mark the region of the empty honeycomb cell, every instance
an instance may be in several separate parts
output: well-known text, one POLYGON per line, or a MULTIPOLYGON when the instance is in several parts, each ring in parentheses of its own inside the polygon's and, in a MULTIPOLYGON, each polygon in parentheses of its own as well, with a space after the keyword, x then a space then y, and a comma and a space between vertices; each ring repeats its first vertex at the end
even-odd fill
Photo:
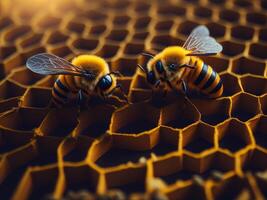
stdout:
POLYGON ((65 177, 66 179, 65 194, 69 191, 75 191, 84 190, 95 193, 95 190, 96 192, 98 186, 99 172, 98 172, 94 169, 91 167, 87 165, 79 165, 77 166, 67 165, 65 166, 64 167, 65 177))
POLYGON ((82 23, 75 21, 71 21, 66 25, 66 29, 72 32, 79 34, 83 33, 84 29, 85 29, 85 25, 82 23))
POLYGON ((234 3, 235 5, 243 8, 247 8, 253 6, 253 3, 251 1, 247 0, 235 0, 234 3))
POLYGON ((194 15, 201 18, 210 18, 212 15, 212 10, 206 7, 200 6, 196 7, 194 9, 194 15))
POLYGON ((0 115, 9 110, 13 108, 18 106, 20 101, 20 98, 18 97, 14 97, 16 98, 13 98, 5 100, 1 100, 0 103, 0 115))
POLYGON ((97 138, 105 134, 109 127, 111 116, 114 110, 115 109, 111 106, 105 105, 107 106, 97 106, 88 110, 82 111, 80 114, 78 119, 79 123, 77 127, 76 131, 78 135, 84 135, 93 138, 97 138))
POLYGON ((113 30, 108 34, 106 38, 109 40, 117 42, 121 42, 121 41, 125 40, 129 32, 127 31, 129 30, 123 29, 118 29, 116 30, 117 29, 113 30))
POLYGON ((10 56, 6 58, 2 65, 3 67, 4 72, 7 74, 9 74, 13 69, 17 68, 17 67, 25 64, 25 60, 23 59, 22 55, 17 53, 16 51, 15 53, 10 56))
POLYGON ((120 71, 122 75, 126 76, 124 77, 129 77, 133 75, 135 72, 137 67, 137 63, 138 63, 136 58, 125 57, 123 58, 119 58, 113 61, 112 60, 111 66, 112 70, 116 71, 120 71))
POLYGON ((66 42, 68 38, 69 37, 65 34, 59 31, 51 31, 49 35, 46 42, 49 44, 55 45, 57 44, 66 43, 66 42))
POLYGON ((16 97, 19 97, 23 95, 26 89, 27 88, 22 87, 17 84, 13 82, 8 80, 4 80, 0 86, 1 101, 2 100, 4 100, 16 97))
POLYGON ((11 26, 13 23, 12 19, 8 17, 1 17, 0 20, 0 29, 1 31, 9 26, 11 26))
POLYGON ((144 101, 149 99, 150 97, 151 99, 151 90, 147 90, 146 88, 146 90, 137 88, 132 88, 129 94, 129 98, 128 96, 130 102, 135 103, 144 101))
POLYGON ((172 5, 166 5, 162 4, 162 5, 158 7, 158 11, 157 12, 161 15, 167 16, 171 15, 176 16, 181 16, 185 15, 186 11, 186 8, 185 8, 181 6, 176 4, 172 5))
POLYGON ((263 59, 267 59, 266 50, 267 52, 267 45, 265 45, 258 43, 254 43, 250 45, 249 52, 250 55, 255 57, 258 58, 263 59))
POLYGON ((260 98, 261 109, 263 113, 263 114, 267 115, 267 95, 266 94, 264 95, 260 98))
POLYGON ((161 124, 175 128, 183 128, 191 124, 200 120, 200 115, 196 108, 191 103, 184 99, 180 98, 174 103, 165 107, 162 109, 162 113, 161 124))
POLYGON ((219 143, 220 148, 229 150, 229 151, 233 153, 237 152, 252 143, 252 139, 249 133, 249 131, 247 127, 244 123, 240 122, 235 119, 231 119, 226 121, 218 126, 217 127, 219 143))
POLYGON ((149 105, 145 103, 141 103, 139 104, 129 105, 118 110, 113 114, 110 127, 110 131, 116 133, 123 133, 128 134, 126 133, 136 134, 156 128, 158 126, 159 114, 160 114, 158 109, 154 108, 149 105), (153 115, 150 114, 153 113, 153 115))
POLYGON ((9 29, 5 32, 4 36, 3 36, 6 42, 10 43, 14 43, 15 40, 20 37, 26 34, 31 31, 31 27, 26 25, 21 25, 19 26, 14 26, 9 28, 11 29, 9 29))
POLYGON ((116 170, 112 170, 106 173, 105 174, 105 181, 108 189, 119 189, 123 191, 126 195, 129 195, 133 193, 144 193, 146 190, 145 185, 146 173, 147 169, 146 168, 142 166, 142 167, 131 168, 127 169, 116 170))
POLYGON ((249 122, 249 126, 252 130, 254 137, 256 141, 256 144, 266 149, 267 149, 267 131, 266 133, 267 127, 267 117, 265 116, 261 116, 257 118, 250 121, 249 122))
POLYGON ((109 45, 108 44, 104 45, 97 53, 96 51, 96 55, 97 55, 105 59, 108 59, 114 57, 117 53, 119 49, 119 46, 115 45, 109 45))
POLYGON ((248 13, 246 17, 248 23, 251 23, 257 25, 266 25, 267 19, 267 15, 266 17, 265 13, 253 12, 249 13, 248 13))
POLYGON ((228 69, 229 63, 228 59, 223 58, 219 57, 203 57, 202 59, 208 64, 217 72, 220 73, 218 72, 226 71, 228 69))
POLYGON ((227 56, 235 56, 239 55, 243 53, 245 49, 245 45, 243 44, 237 43, 233 41, 223 41, 225 42, 221 42, 221 44, 223 47, 222 55, 223 54, 227 56))
POLYGON ((99 36, 104 33, 107 29, 107 26, 104 24, 95 24, 97 25, 93 25, 90 29, 89 31, 89 35, 95 35, 99 36))
POLYGON ((254 33, 254 29, 250 27, 242 25, 239 25, 232 27, 231 32, 231 36, 236 39, 243 40, 251 40, 253 37, 254 33))
MULTIPOLYGON (((267 167, 266 152, 263 150, 258 148, 258 147, 256 148, 248 151, 244 153, 240 156, 242 164, 242 169, 247 172, 247 171, 256 172, 260 172, 266 169, 267 167)), ((253 129, 256 128, 257 130, 257 126, 260 118, 258 118, 250 123, 251 126, 252 124, 253 129)), ((263 142, 265 141, 261 141, 257 140, 256 142, 263 142)))
POLYGON ((148 13, 149 10, 151 6, 150 2, 147 2, 141 1, 137 3, 132 7, 134 7, 134 11, 137 13, 148 13))
POLYGON ((265 94, 267 91, 267 85, 266 78, 254 76, 248 75, 244 75, 246 76, 241 77, 241 81, 242 87, 245 92, 259 96, 265 94))
POLYGON ((196 106, 201 114, 201 120, 211 125, 216 125, 224 121, 229 118, 230 114, 230 100, 226 98, 222 99, 210 100, 205 99, 193 100, 194 105, 196 106), (208 103, 209 105, 209 107, 208 108, 204 106, 208 103))
POLYGON ((220 19, 224 20, 228 22, 237 22, 239 20, 240 16, 240 14, 236 11, 228 9, 224 9, 226 10, 222 10, 219 15, 220 19))
POLYGON ((133 40, 139 41, 143 41, 148 37, 149 33, 149 32, 144 31, 146 32, 141 31, 143 32, 138 32, 134 33, 133 38, 132 36, 133 40))
POLYGON ((25 93, 22 99, 20 106, 25 107, 43 108, 45 108, 49 105, 51 97, 51 91, 50 89, 40 88, 29 88, 25 93))
POLYGON ((158 31, 169 31, 172 27, 174 23, 174 21, 172 20, 162 20, 164 21, 160 21, 156 24, 155 25, 155 30, 158 31))
POLYGON ((157 45, 162 49, 159 50, 161 50, 166 47, 169 46, 178 45, 183 44, 183 41, 181 39, 171 36, 168 34, 161 34, 154 36, 151 41, 151 43, 157 45))
POLYGON ((104 21, 107 17, 107 15, 101 11, 91 10, 87 10, 84 14, 83 12, 84 16, 85 17, 94 22, 104 21))
POLYGON ((54 76, 47 76, 45 77, 36 83, 36 86, 39 86, 45 88, 53 88, 54 84, 56 80, 56 77, 54 76))
POLYGON ((263 42, 267 42, 267 29, 265 28, 263 28, 259 30, 259 40, 263 42))
POLYGON ((94 50, 98 45, 99 41, 95 39, 85 38, 79 38, 75 39, 72 43, 72 46, 80 51, 86 51, 86 52, 94 50))
POLYGON ((147 28, 149 25, 151 21, 151 17, 147 16, 141 16, 139 17, 134 20, 133 27, 134 29, 139 30, 147 29, 147 28))
POLYGON ((115 26, 126 26, 129 22, 131 18, 127 15, 123 14, 118 15, 114 16, 113 23, 115 26))
POLYGON ((210 32, 210 35, 216 38, 219 38, 224 36, 226 32, 226 28, 225 26, 218 23, 213 23, 215 22, 211 23, 206 24, 206 25, 208 28, 210 32))
POLYGON ((254 199, 253 195, 247 181, 242 178, 236 176, 232 176, 223 182, 217 184, 212 187, 212 194, 214 199, 222 200, 225 199, 254 199))
POLYGON ((73 52, 69 47, 64 45, 59 45, 61 46, 52 47, 49 49, 50 53, 51 53, 63 58, 67 58, 71 57, 72 58, 74 57, 73 52))
POLYGON ((241 57, 234 60, 232 66, 232 72, 234 72, 236 74, 248 74, 263 75, 265 70, 265 63, 260 61, 255 60, 250 58, 245 57, 241 57))
POLYGON ((194 28, 198 26, 199 24, 195 22, 191 21, 185 21, 183 22, 179 25, 179 26, 177 30, 178 33, 188 36, 194 28))
POLYGON ((9 79, 14 81, 15 82, 26 86, 31 85, 32 85, 38 81, 43 78, 43 76, 38 74, 31 71, 26 68, 22 67, 24 68, 19 68, 15 70, 10 74, 9 79))
POLYGON ((144 44, 140 43, 129 43, 125 46, 124 53, 127 55, 137 55, 143 52, 144 48, 144 44))
POLYGON ((117 11, 117 10, 121 11, 123 9, 127 9, 130 5, 130 1, 126 0, 124 1, 104 1, 102 5, 103 6, 107 7, 107 8, 117 11))
POLYGON ((258 99, 256 97, 249 94, 243 93, 237 95, 232 98, 232 105, 231 116, 234 117, 235 117, 242 121, 246 121, 251 118, 260 113, 260 107, 258 99))
POLYGON ((12 45, 10 46, 1 46, 0 49, 0 61, 3 61, 4 60, 11 55, 15 53, 17 49, 16 48, 16 47, 12 45))
POLYGON ((66 108, 62 109, 53 109, 49 111, 42 122, 42 123, 38 129, 38 134, 42 136, 47 136, 64 137, 70 135, 77 125, 78 124, 77 119, 77 109, 73 108, 66 108))
POLYGON ((22 39, 21 40, 18 45, 22 48, 31 48, 31 47, 36 45, 40 45, 41 41, 43 37, 43 34, 41 33, 34 33, 36 34, 31 34, 26 37, 22 39))
POLYGON ((61 21, 61 19, 47 14, 42 16, 35 22, 37 27, 41 29, 42 30, 46 30, 52 28, 58 27, 60 25, 61 21))
POLYGON ((183 140, 183 149, 194 153, 200 153, 206 150, 210 149, 214 147, 214 141, 215 133, 214 135, 215 130, 213 127, 200 122, 200 123, 194 125, 184 129, 182 132, 183 140))
POLYGON ((27 131, 31 131, 35 128, 36 128, 40 125, 46 114, 46 111, 44 110, 37 110, 30 108, 18 108, 11 110, 0 117, 1 119, 0 126, 13 130, 27 131))

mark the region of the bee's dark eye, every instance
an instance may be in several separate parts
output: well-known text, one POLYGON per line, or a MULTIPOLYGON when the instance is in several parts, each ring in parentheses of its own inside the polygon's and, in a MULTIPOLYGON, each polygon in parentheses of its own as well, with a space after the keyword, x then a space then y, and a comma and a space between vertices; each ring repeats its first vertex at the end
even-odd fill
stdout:
POLYGON ((158 73, 163 73, 164 71, 163 65, 161 61, 157 61, 155 67, 156 65, 156 69, 158 73))
POLYGON ((156 79, 155 75, 153 71, 151 71, 147 73, 147 81, 151 84, 155 84, 156 80, 156 79))
POLYGON ((177 65, 173 64, 170 64, 169 67, 169 69, 173 71, 177 69, 177 65))
POLYGON ((99 80, 98 87, 102 90, 106 90, 111 87, 112 83, 112 79, 110 75, 106 75, 104 76, 99 80))

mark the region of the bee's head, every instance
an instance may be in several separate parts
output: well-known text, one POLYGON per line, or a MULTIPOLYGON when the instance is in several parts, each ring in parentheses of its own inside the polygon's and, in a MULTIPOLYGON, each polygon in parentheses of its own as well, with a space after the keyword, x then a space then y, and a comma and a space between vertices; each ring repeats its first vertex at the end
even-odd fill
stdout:
POLYGON ((121 92, 123 97, 126 101, 128 101, 127 97, 123 91, 121 85, 119 84, 117 84, 117 77, 115 76, 123 76, 118 72, 111 72, 101 77, 98 82, 96 86, 96 90, 97 90, 99 95, 103 98, 105 99, 108 97, 112 96, 116 89, 120 89, 121 92))

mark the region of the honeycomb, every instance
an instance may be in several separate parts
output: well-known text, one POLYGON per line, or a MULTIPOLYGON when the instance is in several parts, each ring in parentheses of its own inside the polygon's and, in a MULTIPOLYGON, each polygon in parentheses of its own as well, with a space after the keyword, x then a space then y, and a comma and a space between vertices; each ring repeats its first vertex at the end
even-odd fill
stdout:
POLYGON ((70 191, 86 190, 93 194, 104 194, 113 189, 118 189, 132 199, 146 199, 148 195, 157 190, 170 199, 267 199, 267 66, 267 0, 156 0, 152 1, 136 0, 22 0, 0 0, 0 6, 0 130, 0 199, 44 199, 49 195, 56 199, 64 198, 70 191), (218 56, 202 58, 219 73, 223 81, 225 90, 222 97, 213 100, 194 95, 188 97, 169 95, 166 99, 156 98, 149 102, 144 100, 151 96, 151 90, 146 83, 144 75, 137 69, 136 65, 146 60, 139 54, 144 51, 152 51, 157 52, 170 45, 181 45, 193 28, 200 24, 206 25, 212 34, 225 48, 218 56), (110 65, 111 70, 119 70, 124 76, 119 81, 133 103, 128 105, 117 100, 117 105, 100 103, 85 109, 77 107, 68 107, 61 109, 50 108, 51 90, 56 77, 34 74, 25 67, 25 62, 28 57, 41 52, 49 52, 70 60, 77 55, 86 53, 102 56, 110 65))

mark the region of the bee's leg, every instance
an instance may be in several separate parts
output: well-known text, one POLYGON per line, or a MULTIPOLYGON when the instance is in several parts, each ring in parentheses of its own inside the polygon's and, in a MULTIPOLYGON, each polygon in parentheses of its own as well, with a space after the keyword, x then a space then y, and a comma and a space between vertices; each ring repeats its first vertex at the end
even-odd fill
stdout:
POLYGON ((182 89, 185 96, 187 96, 187 86, 184 80, 182 80, 182 89))

